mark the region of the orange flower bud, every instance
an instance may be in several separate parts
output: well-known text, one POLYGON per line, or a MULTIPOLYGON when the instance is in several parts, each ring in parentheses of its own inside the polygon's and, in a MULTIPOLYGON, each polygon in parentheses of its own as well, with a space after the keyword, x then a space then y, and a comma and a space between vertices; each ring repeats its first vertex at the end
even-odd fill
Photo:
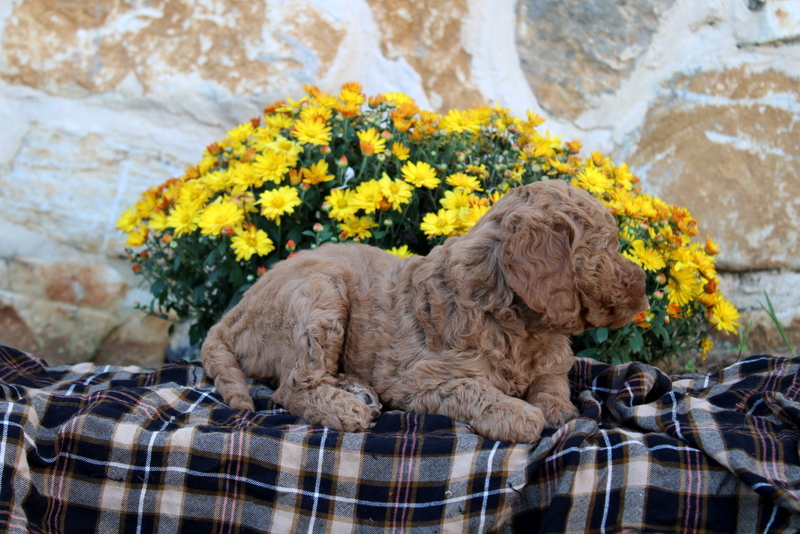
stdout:
POLYGON ((166 233, 164 234, 163 234, 161 238, 161 242, 165 244, 169 244, 173 239, 173 236, 170 234, 166 233))
POLYGON ((259 277, 266 273, 267 272, 267 268, 263 266, 259 266, 257 270, 257 274, 259 277))
POLYGON ((318 222, 313 225, 313 231, 317 233, 319 233, 323 231, 324 229, 323 225, 320 223, 318 222))
POLYGON ((230 226, 225 226, 222 231, 224 235, 229 236, 233 235, 235 232, 234 228, 233 228, 230 226))
POLYGON ((135 274, 139 273, 142 269, 142 266, 139 264, 134 264, 132 267, 132 272, 135 274))
POLYGON ((260 126, 260 117, 254 117, 256 118, 252 118, 250 121, 253 127, 256 128, 260 126))
POLYGON ((376 108, 386 101, 385 95, 379 94, 380 95, 370 96, 368 100, 369 106, 373 108, 376 108))
POLYGON ((331 153, 331 149, 330 146, 326 145, 324 145, 320 147, 320 152, 324 155, 328 155, 331 153))
POLYGON ((216 156, 222 153, 223 151, 222 147, 215 142, 207 146, 207 150, 211 155, 216 156))
POLYGON ((704 288, 705 292, 709 294, 713 294, 717 292, 718 287, 718 283, 716 279, 712 279, 706 284, 705 284, 704 288))
POLYGON ((147 251, 143 251, 140 253, 140 257, 145 260, 149 258, 149 254, 147 251))
POLYGON ((292 252, 296 251, 296 244, 292 239, 288 240, 285 247, 287 251, 292 252))

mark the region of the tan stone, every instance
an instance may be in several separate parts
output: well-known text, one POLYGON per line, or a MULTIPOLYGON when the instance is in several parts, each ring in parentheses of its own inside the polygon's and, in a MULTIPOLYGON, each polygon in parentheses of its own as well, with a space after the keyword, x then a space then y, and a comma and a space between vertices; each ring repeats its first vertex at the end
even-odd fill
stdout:
POLYGON ((32 348, 36 356, 44 358, 52 365, 68 364, 91 360, 106 337, 114 327, 118 319, 111 313, 59 302, 55 302, 0 290, 0 306, 7 321, 15 327, 4 335, 9 336, 19 335, 19 338, 13 337, 2 340, 5 344, 16 347, 32 348))
POLYGON ((636 151, 628 160, 632 169, 643 177, 647 186, 668 202, 688 208, 697 220, 702 235, 711 234, 722 247, 718 265, 721 270, 800 269, 800 241, 797 230, 800 225, 800 140, 798 102, 800 82, 772 70, 757 74, 742 68, 714 73, 707 72, 696 75, 682 75, 672 80, 665 95, 650 108, 636 151))
POLYGON ((639 2, 523 0, 517 3, 517 47, 523 71, 541 106, 556 116, 574 119, 590 106, 597 97, 615 92, 633 70, 637 60, 647 49, 659 23, 661 15, 673 5, 674 0, 648 0, 639 2))
POLYGON ((144 3, 110 0, 87 3, 75 1, 45 0, 24 0, 19 2, 8 20, 3 39, 4 68, 0 75, 8 81, 59 94, 93 93, 117 90, 123 83, 139 87, 146 95, 156 84, 170 84, 170 78, 176 75, 214 81, 232 94, 243 95, 275 90, 287 85, 296 85, 296 78, 311 80, 324 75, 332 63, 345 31, 308 2, 272 3, 261 1, 214 0, 200 3, 160 0, 144 3))
POLYGON ((464 0, 397 0, 389 2, 378 0, 368 0, 381 32, 381 50, 390 61, 403 57, 422 78, 423 85, 433 106, 442 112, 455 107, 461 109, 484 103, 484 99, 471 79, 471 57, 464 49, 461 43, 462 26, 469 12, 464 0))
POLYGON ((93 359, 94 363, 100 365, 135 365, 146 368, 160 367, 165 361, 165 351, 170 341, 168 331, 172 323, 152 316, 145 316, 140 313, 135 313, 124 323, 112 331, 108 337, 102 343, 93 359))
POLYGON ((127 290, 127 285, 117 272, 106 264, 98 263, 79 263, 73 262, 53 263, 31 258, 11 258, 0 263, 0 289, 38 299, 42 299, 100 309, 113 310, 118 307, 127 290))

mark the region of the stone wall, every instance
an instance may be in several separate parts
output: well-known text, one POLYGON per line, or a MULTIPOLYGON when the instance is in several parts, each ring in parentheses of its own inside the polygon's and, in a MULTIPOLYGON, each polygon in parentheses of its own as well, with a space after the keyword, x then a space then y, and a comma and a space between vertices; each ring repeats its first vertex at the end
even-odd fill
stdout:
POLYGON ((760 349, 777 343, 760 308, 766 289, 796 344, 800 342, 800 244, 798 237, 800 186, 800 6, 796 0, 644 0, 635 3, 612 0, 294 0, 125 1, 121 0, 11 0, 0 7, 0 343, 12 344, 58 363, 87 360, 158 365, 168 342, 167 324, 134 312, 133 302, 150 300, 124 259, 122 236, 113 227, 120 213, 144 189, 177 174, 199 158, 204 147, 234 126, 259 114, 262 105, 287 96, 297 98, 306 82, 334 92, 345 81, 360 80, 369 94, 399 89, 427 108, 441 111, 493 100, 519 114, 530 108, 549 119, 543 128, 583 143, 586 151, 602 150, 619 163, 626 160, 650 192, 693 211, 702 233, 710 234, 723 246, 719 263, 727 296, 761 327, 760 349))

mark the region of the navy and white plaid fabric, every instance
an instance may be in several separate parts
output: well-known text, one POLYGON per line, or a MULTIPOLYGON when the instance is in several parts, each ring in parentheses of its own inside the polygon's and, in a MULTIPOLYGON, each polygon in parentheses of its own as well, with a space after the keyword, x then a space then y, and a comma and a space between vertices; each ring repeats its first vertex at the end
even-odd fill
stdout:
POLYGON ((653 367, 637 364, 615 367, 578 359, 571 374, 574 399, 583 415, 563 428, 548 430, 538 444, 524 445, 497 442, 477 436, 467 426, 436 415, 385 413, 369 433, 343 433, 308 425, 271 402, 268 384, 255 384, 256 412, 235 411, 223 404, 197 363, 175 363, 156 370, 85 365, 55 367, 12 349, 0 348, 0 527, 9 533, 121 533, 375 532, 605 532, 636 531, 676 533, 793 532, 800 530, 800 428, 800 361, 764 356, 751 358, 717 375, 669 378, 653 367))

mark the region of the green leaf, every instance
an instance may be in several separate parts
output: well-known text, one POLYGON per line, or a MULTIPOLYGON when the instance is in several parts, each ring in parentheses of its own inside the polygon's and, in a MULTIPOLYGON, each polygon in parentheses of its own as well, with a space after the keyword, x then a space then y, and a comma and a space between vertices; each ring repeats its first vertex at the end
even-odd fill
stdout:
POLYGON ((609 331, 607 328, 596 328, 591 331, 591 335, 597 343, 602 343, 608 339, 609 331))
POLYGON ((192 293, 192 299, 195 305, 199 305, 205 302, 205 296, 206 290, 205 285, 199 285, 195 287, 192 293))
POLYGON ((643 346, 643 338, 640 329, 636 328, 633 332, 629 342, 630 350, 635 353, 640 352, 643 346))

